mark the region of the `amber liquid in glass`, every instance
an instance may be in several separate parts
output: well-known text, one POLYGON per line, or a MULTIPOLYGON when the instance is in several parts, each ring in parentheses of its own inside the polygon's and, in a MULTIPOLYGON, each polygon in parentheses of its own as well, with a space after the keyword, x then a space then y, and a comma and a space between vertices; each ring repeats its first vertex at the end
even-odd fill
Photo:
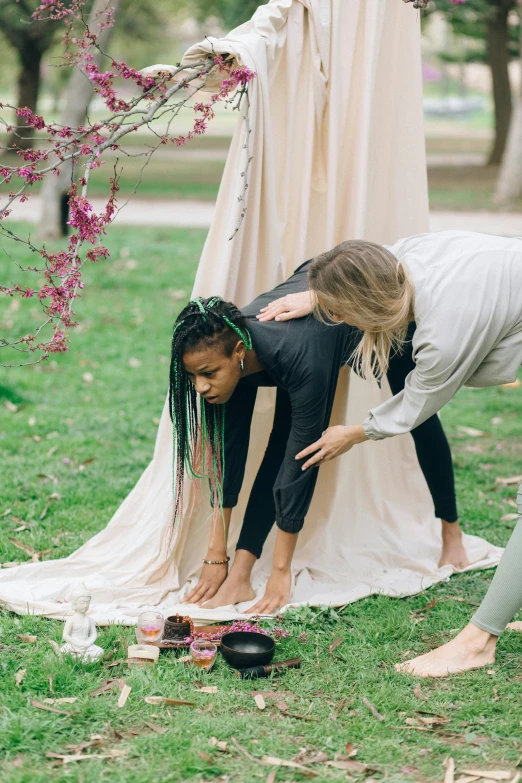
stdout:
POLYGON ((199 654, 197 657, 193 656, 193 663, 196 667, 204 669, 209 668, 213 664, 216 656, 213 652, 209 656, 199 654))
POLYGON ((161 626, 141 626, 139 630, 142 636, 146 638, 151 640, 155 640, 160 635, 161 631, 161 626))

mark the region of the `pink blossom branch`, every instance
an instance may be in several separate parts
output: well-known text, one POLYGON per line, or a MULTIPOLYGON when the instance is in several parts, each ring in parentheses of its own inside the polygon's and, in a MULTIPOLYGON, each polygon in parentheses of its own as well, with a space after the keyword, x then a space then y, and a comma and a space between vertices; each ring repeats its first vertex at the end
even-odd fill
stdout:
MULTIPOLYGON (((44 118, 23 107, 15 109, 16 116, 24 119, 25 125, 43 133, 47 147, 43 149, 13 149, 23 161, 20 165, 0 165, 1 185, 21 179, 21 185, 9 195, 0 209, 0 232, 9 239, 24 244, 44 260, 44 268, 28 267, 23 272, 43 274, 44 282, 39 288, 19 285, 0 285, 0 293, 25 299, 37 299, 43 307, 44 321, 34 333, 11 340, 0 338, 0 347, 35 354, 33 364, 45 360, 50 354, 68 350, 69 330, 76 326, 74 304, 84 285, 81 279, 82 268, 86 261, 95 262, 108 257, 108 251, 100 241, 117 213, 118 180, 116 166, 113 176, 108 177, 108 197, 104 210, 96 215, 88 198, 91 171, 104 163, 100 156, 107 150, 121 150, 121 142, 127 135, 147 126, 159 140, 147 153, 143 169, 160 145, 170 143, 180 146, 206 131, 208 123, 214 116, 214 105, 220 101, 232 102, 234 94, 238 95, 237 109, 243 97, 248 101, 248 84, 256 75, 229 59, 211 55, 190 68, 180 65, 172 72, 153 77, 142 74, 124 63, 111 59, 111 68, 102 73, 92 52, 97 49, 96 37, 84 22, 82 12, 85 0, 74 0, 64 3, 59 0, 43 0, 35 16, 65 21, 66 27, 66 44, 75 46, 66 56, 66 63, 72 67, 79 67, 91 81, 94 90, 104 101, 109 114, 101 121, 73 128, 47 123, 44 118), (14 203, 26 201, 33 186, 49 175, 58 175, 65 164, 77 165, 82 160, 84 165, 81 176, 72 179, 69 191, 70 224, 75 232, 69 237, 67 248, 54 253, 18 236, 4 224, 14 203), (219 87, 206 103, 196 102, 192 108, 196 115, 191 130, 184 135, 170 136, 170 127, 173 120, 201 88, 205 87, 210 73, 221 75, 219 87), (114 85, 116 77, 132 82, 139 92, 131 99, 120 97, 114 85), (157 134, 151 124, 167 116, 167 133, 157 134), (73 26, 78 20, 83 26, 83 35, 73 39, 73 26), (49 325, 53 333, 48 340, 39 341, 40 334, 49 325), (83 253, 85 244, 93 246, 83 253)), ((246 212, 247 175, 251 160, 247 140, 247 157, 243 184, 241 222, 246 212)), ((111 10, 107 5, 105 24, 113 24, 111 10)), ((18 132, 4 118, 0 119, 7 130, 18 132)), ((12 110, 13 106, 0 104, 0 109, 12 110)), ((13 258, 19 269, 24 268, 13 258)), ((3 364, 9 367, 22 365, 3 364)))

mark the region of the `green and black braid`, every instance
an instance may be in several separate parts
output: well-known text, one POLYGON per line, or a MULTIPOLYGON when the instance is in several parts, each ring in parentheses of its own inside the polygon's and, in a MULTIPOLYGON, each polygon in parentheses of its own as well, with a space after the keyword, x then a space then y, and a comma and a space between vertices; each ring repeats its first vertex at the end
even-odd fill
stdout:
POLYGON ((243 341, 248 351, 252 348, 252 341, 243 316, 236 306, 217 297, 201 298, 190 301, 177 318, 173 328, 170 370, 169 406, 173 427, 174 451, 173 466, 174 524, 181 520, 183 509, 183 488, 186 471, 194 478, 206 478, 210 481, 211 497, 214 514, 221 514, 222 508, 224 466, 224 406, 209 403, 198 395, 183 367, 182 357, 186 351, 202 343, 208 346, 220 346, 227 356, 231 355, 239 339, 243 341))

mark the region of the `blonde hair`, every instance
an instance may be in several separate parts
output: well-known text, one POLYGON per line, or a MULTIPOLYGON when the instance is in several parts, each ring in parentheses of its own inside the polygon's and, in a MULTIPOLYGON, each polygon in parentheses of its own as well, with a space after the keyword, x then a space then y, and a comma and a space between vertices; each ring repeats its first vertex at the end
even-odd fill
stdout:
POLYGON ((363 336, 352 356, 354 368, 363 378, 378 377, 387 372, 391 351, 400 351, 405 339, 409 321, 413 319, 414 290, 406 268, 393 254, 381 245, 361 240, 349 240, 314 258, 309 270, 309 286, 317 295, 317 315, 321 318, 334 318, 345 320, 363 331, 363 336))

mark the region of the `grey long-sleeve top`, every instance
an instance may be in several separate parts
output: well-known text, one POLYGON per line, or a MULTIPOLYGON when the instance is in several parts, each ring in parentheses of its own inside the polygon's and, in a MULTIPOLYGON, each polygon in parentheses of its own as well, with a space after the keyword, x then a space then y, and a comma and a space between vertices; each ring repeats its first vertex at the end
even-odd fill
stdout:
POLYGON ((415 293, 414 316, 416 330, 413 340, 413 356, 416 366, 407 378, 404 390, 372 410, 363 424, 366 435, 374 441, 410 431, 442 408, 462 386, 486 387, 513 381, 522 362, 522 238, 503 238, 463 231, 447 231, 420 235, 401 240, 387 248, 405 264, 413 283, 415 293))

